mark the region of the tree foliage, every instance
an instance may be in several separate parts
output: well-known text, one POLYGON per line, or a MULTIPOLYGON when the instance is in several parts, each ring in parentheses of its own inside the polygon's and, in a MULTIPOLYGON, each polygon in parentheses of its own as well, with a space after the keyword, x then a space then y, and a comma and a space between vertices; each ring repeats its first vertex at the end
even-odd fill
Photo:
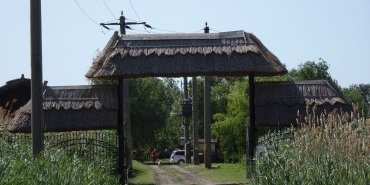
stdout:
POLYGON ((348 88, 344 88, 343 90, 346 97, 356 105, 359 110, 360 117, 361 116, 368 117, 370 114, 370 84, 361 84, 359 85, 352 85, 348 88))
POLYGON ((174 127, 173 125, 178 123, 176 119, 174 118, 169 119, 172 113, 176 114, 177 108, 174 104, 179 93, 179 89, 175 86, 173 81, 169 80, 165 81, 157 78, 147 78, 130 81, 130 99, 132 136, 134 148, 149 148, 152 146, 158 147, 158 139, 163 144, 166 140, 171 141, 168 137, 172 136, 176 137, 178 131, 181 131, 179 127, 174 127), (167 138, 157 138, 158 134, 164 131, 168 133, 167 138), (172 121, 172 125, 167 125, 168 121, 172 121))
POLYGON ((329 73, 329 67, 328 63, 324 60, 320 58, 318 62, 312 61, 307 61, 304 63, 299 65, 297 69, 293 69, 289 72, 288 76, 293 79, 296 80, 311 80, 324 79, 331 80, 331 76, 329 73))
MULTIPOLYGON (((181 93, 174 80, 170 79, 149 78, 130 80, 129 84, 131 124, 131 131, 133 146, 139 156, 150 150, 148 149, 153 146, 161 148, 170 147, 176 145, 178 141, 180 133, 182 132, 181 125, 181 120, 179 116, 181 101, 181 93)), ((116 81, 108 80, 92 80, 91 84, 116 84, 116 81)))
POLYGON ((241 80, 233 82, 229 88, 229 92, 227 95, 227 104, 226 113, 220 113, 214 114, 213 118, 215 122, 212 126, 212 133, 215 138, 220 139, 221 150, 223 154, 224 158, 226 162, 239 162, 245 152, 245 125, 248 114, 249 107, 247 101, 248 100, 246 92, 247 90, 247 84, 245 80, 241 80))

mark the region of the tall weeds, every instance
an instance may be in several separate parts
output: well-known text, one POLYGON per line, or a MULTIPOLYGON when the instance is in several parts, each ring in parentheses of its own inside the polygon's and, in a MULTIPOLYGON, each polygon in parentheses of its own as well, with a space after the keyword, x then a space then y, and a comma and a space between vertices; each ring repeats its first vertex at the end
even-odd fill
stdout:
POLYGON ((91 185, 110 184, 119 184, 117 176, 112 175, 111 171, 106 169, 110 169, 109 164, 101 164, 102 159, 97 159, 93 161, 86 161, 80 157, 78 153, 72 154, 64 149, 48 147, 46 142, 46 148, 40 157, 34 159, 31 154, 30 138, 24 137, 17 138, 25 141, 19 140, 16 142, 9 142, 10 135, 5 131, 4 128, 0 128, 0 185, 30 185, 69 184, 73 185, 78 184, 82 185, 87 184, 91 185))
POLYGON ((253 183, 258 184, 350 184, 370 184, 370 121, 363 118, 353 119, 350 121, 345 117, 332 114, 323 119, 321 117, 309 125, 304 125, 300 128, 293 128, 293 136, 287 139, 273 141, 266 154, 257 157, 254 173, 253 183))

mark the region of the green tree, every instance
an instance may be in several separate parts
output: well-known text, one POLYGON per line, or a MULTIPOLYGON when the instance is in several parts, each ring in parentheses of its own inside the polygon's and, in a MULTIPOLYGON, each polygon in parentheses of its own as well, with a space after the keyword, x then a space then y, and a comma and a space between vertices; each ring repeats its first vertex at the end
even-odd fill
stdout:
POLYGON ((288 77, 295 80, 307 80, 326 79, 331 80, 331 76, 328 71, 329 67, 328 63, 324 60, 320 58, 318 62, 312 61, 307 61, 304 63, 299 65, 297 69, 293 69, 289 72, 288 77))
POLYGON ((360 117, 361 116, 368 117, 370 114, 369 110, 370 108, 370 84, 362 84, 358 85, 352 85, 348 88, 344 88, 343 91, 345 96, 356 105, 359 110, 360 117))
MULTIPOLYGON (((181 102, 181 93, 174 80, 170 79, 150 78, 146 78, 142 79, 129 80, 130 107, 131 121, 131 131, 133 147, 136 150, 139 157, 144 157, 149 148, 152 146, 163 148, 167 146, 171 147, 178 141, 181 130, 180 126, 181 122, 179 115, 181 102)), ((91 84, 116 84, 116 80, 92 80, 91 84)))
POLYGON ((171 97, 171 89, 167 88, 166 84, 163 80, 156 78, 146 78, 144 79, 131 80, 129 85, 130 89, 130 100, 131 116, 132 132, 133 144, 134 148, 148 148, 156 145, 155 140, 155 136, 160 130, 166 124, 171 111, 174 100, 171 97))
POLYGON ((168 93, 166 98, 169 98, 173 100, 172 106, 171 109, 169 116, 168 114, 167 124, 163 125, 161 129, 155 134, 157 147, 161 150, 170 149, 177 147, 178 147, 179 142, 179 138, 180 138, 183 132, 182 125, 181 108, 182 100, 182 95, 180 90, 176 83, 173 79, 165 79, 167 90, 168 93))
POLYGON ((249 106, 248 105, 247 86, 247 82, 242 79, 238 81, 233 82, 229 89, 229 93, 227 96, 227 104, 226 113, 219 113, 212 115, 215 122, 212 126, 212 133, 214 137, 220 139, 220 143, 221 151, 223 155, 226 162, 239 162, 245 152, 245 130, 246 122, 248 115, 249 106))

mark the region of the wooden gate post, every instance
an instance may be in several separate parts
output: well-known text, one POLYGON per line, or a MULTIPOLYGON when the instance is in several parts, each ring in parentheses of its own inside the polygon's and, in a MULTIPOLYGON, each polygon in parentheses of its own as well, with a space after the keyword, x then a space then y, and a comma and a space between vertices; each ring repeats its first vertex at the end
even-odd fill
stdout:
POLYGON ((129 173, 132 169, 132 147, 131 128, 130 108, 129 103, 129 80, 124 78, 123 83, 123 125, 124 129, 125 145, 125 169, 126 177, 128 180, 129 176, 129 173))
POLYGON ((117 163, 118 169, 118 173, 120 176, 120 184, 125 184, 127 180, 127 177, 124 169, 125 159, 125 146, 124 125, 124 82, 123 78, 118 80, 117 93, 118 108, 117 113, 117 125, 118 145, 118 165, 117 163))
POLYGON ((199 136, 199 132, 198 113, 198 100, 197 81, 197 77, 195 76, 193 77, 192 78, 192 99, 193 97, 192 104, 192 113, 193 131, 193 162, 195 165, 199 165, 199 142, 198 144, 199 136))
POLYGON ((246 151, 247 161, 246 159, 247 165, 247 178, 251 177, 254 166, 254 164, 253 160, 255 152, 256 144, 256 135, 255 116, 255 82, 254 75, 249 75, 249 100, 250 114, 250 118, 248 126, 246 132, 246 151))
MULTIPOLYGON (((190 115, 184 115, 184 139, 185 145, 184 143, 185 155, 185 160, 186 164, 192 163, 191 162, 191 148, 190 150, 191 145, 189 141, 190 141, 189 137, 190 133, 189 134, 190 119, 190 115)), ((188 84, 187 77, 184 77, 184 98, 183 102, 186 107, 190 102, 189 101, 188 84)))
POLYGON ((204 85, 204 160, 205 168, 211 168, 211 120, 210 101, 210 77, 206 76, 205 78, 204 85))

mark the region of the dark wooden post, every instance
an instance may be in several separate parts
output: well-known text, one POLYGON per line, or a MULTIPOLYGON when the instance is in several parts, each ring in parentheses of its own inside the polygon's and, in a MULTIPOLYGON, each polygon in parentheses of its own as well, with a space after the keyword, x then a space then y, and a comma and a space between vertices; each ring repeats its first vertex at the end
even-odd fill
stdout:
MULTIPOLYGON (((211 120, 210 101, 210 77, 206 76, 205 78, 204 85, 204 148, 204 163, 206 168, 211 168, 211 156, 212 158, 211 151, 211 120)), ((207 21, 205 24, 204 33, 209 33, 210 29, 208 26, 207 21)))
POLYGON ((125 146, 125 158, 126 156, 125 164, 126 178, 130 177, 128 176, 129 172, 132 168, 132 147, 131 128, 130 110, 129 99, 129 80, 124 78, 123 83, 123 123, 125 132, 124 135, 126 139, 125 146))
POLYGON ((124 128, 124 119, 125 115, 124 110, 124 84, 123 79, 119 79, 118 81, 117 92, 118 110, 117 115, 117 125, 118 145, 118 172, 120 175, 120 182, 121 184, 125 184, 126 180, 125 165, 125 147, 124 128))
MULTIPOLYGON (((185 116, 184 114, 184 132, 185 150, 185 162, 188 163, 186 164, 191 163, 191 151, 190 147, 191 147, 189 140, 189 135, 190 117, 191 116, 186 114, 185 116)), ((184 105, 186 108, 187 109, 190 102, 189 97, 188 86, 188 82, 187 77, 184 77, 184 102, 183 100, 184 105)))
POLYGON ((210 101, 210 77, 206 76, 205 78, 204 85, 204 160, 205 168, 211 168, 211 120, 210 101))
POLYGON ((31 43, 31 100, 32 104, 31 119, 32 146, 32 152, 34 157, 38 156, 43 148, 43 132, 42 128, 43 124, 43 118, 42 109, 43 105, 42 100, 42 38, 41 7, 41 0, 30 0, 30 37, 31 43))
POLYGON ((250 115, 250 120, 247 128, 246 141, 246 145, 247 167, 247 177, 250 178, 254 167, 253 160, 255 152, 256 144, 256 135, 255 116, 255 82, 254 75, 249 75, 249 95, 250 115))
POLYGON ((193 131, 193 161, 195 165, 199 165, 199 142, 198 144, 199 136, 199 132, 198 113, 198 101, 197 82, 197 77, 192 77, 192 99, 193 97, 192 106, 192 113, 193 131))

